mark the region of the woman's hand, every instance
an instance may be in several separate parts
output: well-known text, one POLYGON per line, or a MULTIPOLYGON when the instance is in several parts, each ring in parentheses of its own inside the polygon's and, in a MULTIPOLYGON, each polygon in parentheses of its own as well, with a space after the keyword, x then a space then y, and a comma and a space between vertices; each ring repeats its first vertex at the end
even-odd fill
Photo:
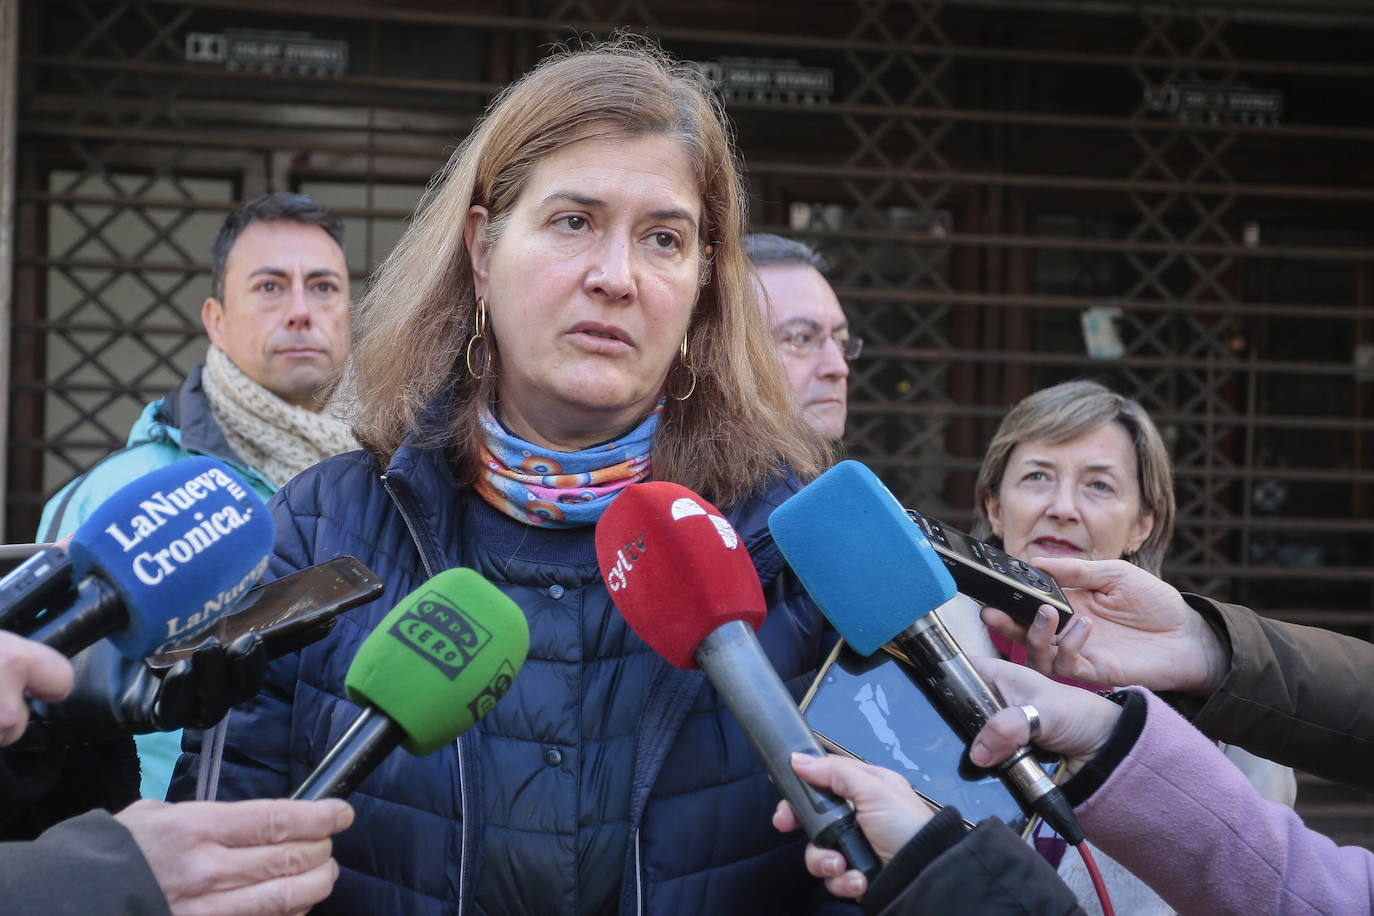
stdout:
MULTIPOLYGON (((858 824, 882 864, 886 864, 933 816, 933 811, 915 792, 902 776, 893 771, 838 755, 818 758, 794 752, 791 760, 793 768, 800 778, 814 786, 827 789, 849 800, 855 807, 858 824)), ((805 855, 806 866, 812 875, 824 879, 827 889, 837 897, 860 898, 868 888, 864 874, 849 868, 842 854, 837 851, 808 843, 805 855)), ((785 799, 779 805, 771 820, 778 830, 785 832, 796 829, 801 825, 785 799)))
POLYGON ((1034 706, 1040 717, 1041 731, 1035 746, 1063 754, 1067 771, 1071 776, 1095 756, 1108 739, 1122 712, 1119 705, 1089 690, 1056 682, 1026 667, 1000 659, 969 658, 975 669, 1001 695, 1006 707, 991 717, 970 746, 970 761, 981 767, 991 767, 1011 756, 1016 750, 1030 743, 1029 722, 1026 713, 1017 707, 1025 703, 1034 706))
POLYGON ((1218 688, 1229 665, 1228 650, 1200 615, 1190 608, 1176 589, 1137 566, 1121 560, 1090 561, 1073 558, 1035 558, 1035 565, 1051 575, 1065 591, 1075 611, 1073 622, 1056 638, 1057 610, 1042 605, 1032 626, 1025 628, 998 609, 984 608, 981 619, 992 629, 1027 647, 1029 665, 1048 674, 1112 686, 1139 684, 1156 691, 1177 690, 1204 696, 1218 688))

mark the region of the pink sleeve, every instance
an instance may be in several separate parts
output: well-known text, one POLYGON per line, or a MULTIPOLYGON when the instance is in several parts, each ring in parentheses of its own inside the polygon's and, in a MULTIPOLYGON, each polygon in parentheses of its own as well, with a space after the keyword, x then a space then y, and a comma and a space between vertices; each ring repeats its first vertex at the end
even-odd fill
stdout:
POLYGON ((1076 810, 1088 839, 1147 883, 1180 913, 1307 913, 1370 912, 1374 882, 1374 854, 1360 847, 1339 847, 1323 835, 1307 829, 1291 808, 1263 800, 1242 773, 1204 736, 1153 694, 1147 693, 1146 723, 1134 747, 1101 787, 1076 810))

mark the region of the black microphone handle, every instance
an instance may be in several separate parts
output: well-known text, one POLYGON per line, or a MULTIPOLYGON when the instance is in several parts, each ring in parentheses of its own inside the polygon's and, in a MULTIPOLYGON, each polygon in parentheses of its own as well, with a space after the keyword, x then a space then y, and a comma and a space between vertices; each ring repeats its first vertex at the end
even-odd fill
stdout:
POLYGON ((847 800, 802 781, 791 767, 790 758, 794 751, 822 757, 824 752, 761 647, 752 629, 744 621, 733 621, 718 628, 704 638, 695 653, 695 659, 744 730, 773 781, 792 808, 809 837, 815 844, 840 851, 851 867, 864 873, 871 880, 882 867, 866 838, 859 829, 853 807, 847 800))
POLYGON ((71 560, 63 549, 50 547, 32 555, 0 579, 0 628, 25 633, 31 626, 34 619, 52 598, 70 587, 73 574, 71 560))
POLYGON ((76 586, 50 605, 29 638, 49 646, 70 657, 127 625, 129 621, 129 613, 115 589, 97 575, 87 575, 76 586), (77 611, 71 612, 72 607, 80 607, 77 611))
MULTIPOLYGON (((994 714, 1004 708, 1002 701, 971 665, 967 657, 935 613, 924 615, 890 641, 907 657, 921 676, 927 695, 958 723, 965 733, 965 741, 971 741, 994 714)), ((1075 845, 1083 841, 1083 833, 1064 796, 1035 759, 1029 747, 1023 747, 995 768, 1007 778, 1023 801, 1039 814, 1064 838, 1075 845)))
POLYGON ((334 797, 343 798, 352 792, 400 743, 404 737, 404 730, 384 713, 369 705, 359 716, 314 770, 289 798, 311 800, 334 797))

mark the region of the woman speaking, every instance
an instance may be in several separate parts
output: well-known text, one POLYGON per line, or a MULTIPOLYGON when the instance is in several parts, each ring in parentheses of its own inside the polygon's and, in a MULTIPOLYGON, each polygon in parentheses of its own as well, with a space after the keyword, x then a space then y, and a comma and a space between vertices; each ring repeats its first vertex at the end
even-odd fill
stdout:
MULTIPOLYGON (((272 503, 278 533, 272 576, 354 553, 384 579, 388 597, 341 617, 331 636, 273 664, 264 692, 229 719, 220 796, 269 797, 289 794, 337 740, 358 711, 344 699, 343 678, 359 644, 395 601, 443 569, 464 565, 482 573, 523 608, 531 634, 530 656, 508 694, 478 726, 441 751, 421 759, 396 751, 351 796, 357 822, 335 841, 341 879, 317 912, 375 914, 793 913, 838 906, 803 869, 803 836, 780 837, 768 824, 778 797, 743 733, 699 672, 674 670, 631 632, 609 597, 596 566, 593 524, 622 488, 648 478, 681 482, 724 509, 752 554, 770 608, 758 638, 795 694, 811 679, 835 637, 771 543, 768 513, 822 468, 827 454, 797 414, 757 306, 740 245, 746 201, 723 113, 694 73, 640 42, 628 40, 552 57, 500 94, 433 184, 404 237, 378 272, 362 305, 352 371, 356 432, 365 449, 323 462, 296 478, 272 503)), ((172 795, 188 795, 195 767, 184 757, 172 795)))

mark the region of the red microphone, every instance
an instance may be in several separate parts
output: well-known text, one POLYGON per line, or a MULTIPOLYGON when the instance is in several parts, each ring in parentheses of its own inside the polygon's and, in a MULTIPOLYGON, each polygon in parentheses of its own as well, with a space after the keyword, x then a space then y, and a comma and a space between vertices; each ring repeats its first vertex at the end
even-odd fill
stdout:
POLYGON ((659 654, 679 669, 701 668, 739 722, 772 779, 788 801, 813 843, 840 851, 849 863, 872 880, 881 865, 859 827, 849 801, 799 780, 789 764, 792 752, 825 755, 754 635, 768 612, 753 563, 737 532, 714 506, 687 488, 669 482, 631 484, 614 500, 595 527, 599 566, 613 600, 633 630, 659 654))

